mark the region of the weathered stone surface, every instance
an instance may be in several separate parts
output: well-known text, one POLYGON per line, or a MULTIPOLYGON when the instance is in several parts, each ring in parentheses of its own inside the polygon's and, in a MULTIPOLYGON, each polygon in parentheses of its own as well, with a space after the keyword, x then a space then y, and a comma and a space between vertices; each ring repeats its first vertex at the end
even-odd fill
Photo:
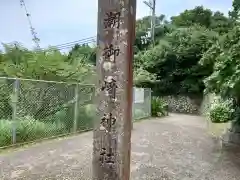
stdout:
MULTIPOLYGON (((237 180, 240 176, 240 148, 232 148, 227 151, 221 150, 219 141, 214 142, 210 136, 206 132, 206 125, 201 117, 184 115, 170 114, 169 117, 159 119, 145 120, 134 124, 132 140, 132 153, 131 176, 131 180, 164 180, 237 180)), ((91 179, 92 132, 73 137, 47 142, 13 152, 8 152, 0 155, 0 180, 84 180, 91 179)))
POLYGON ((130 165, 131 138, 132 116, 132 108, 133 66, 133 49, 135 29, 136 0, 110 0, 98 0, 98 17, 97 40, 97 58, 96 62, 97 72, 96 84, 97 88, 96 96, 97 112, 97 116, 94 128, 93 151, 93 180, 122 180, 120 179, 129 180, 130 173, 129 169, 130 165))

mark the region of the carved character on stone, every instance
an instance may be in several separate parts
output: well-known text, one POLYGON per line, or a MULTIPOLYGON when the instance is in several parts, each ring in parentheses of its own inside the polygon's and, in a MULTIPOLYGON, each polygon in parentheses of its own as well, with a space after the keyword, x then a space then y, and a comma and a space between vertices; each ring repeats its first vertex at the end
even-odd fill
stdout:
POLYGON ((120 17, 121 13, 119 12, 107 12, 106 15, 108 17, 104 18, 104 25, 105 29, 110 28, 119 28, 120 26, 120 17))
POLYGON ((116 87, 117 89, 116 80, 111 76, 107 76, 109 77, 106 77, 104 81, 104 85, 101 87, 101 91, 105 91, 107 96, 109 96, 111 100, 115 100, 116 98, 116 87))
POLYGON ((107 152, 106 148, 102 148, 100 152, 100 159, 99 159, 102 164, 107 163, 105 164, 113 165, 115 162, 115 158, 113 153, 112 152, 112 148, 109 148, 109 152, 107 152))
POLYGON ((115 64, 115 58, 119 55, 120 51, 120 49, 118 48, 114 48, 114 47, 111 43, 109 46, 104 48, 103 53, 103 58, 104 56, 105 60, 109 60, 111 56, 112 57, 113 55, 113 61, 115 64))
POLYGON ((106 154, 106 148, 102 148, 100 152, 100 158, 99 159, 102 164, 104 163, 104 158, 106 154))
POLYGON ((101 125, 102 125, 106 128, 107 128, 109 132, 110 132, 113 125, 115 125, 116 121, 116 119, 117 118, 113 117, 112 113, 107 113, 109 114, 104 113, 104 115, 101 119, 101 125))

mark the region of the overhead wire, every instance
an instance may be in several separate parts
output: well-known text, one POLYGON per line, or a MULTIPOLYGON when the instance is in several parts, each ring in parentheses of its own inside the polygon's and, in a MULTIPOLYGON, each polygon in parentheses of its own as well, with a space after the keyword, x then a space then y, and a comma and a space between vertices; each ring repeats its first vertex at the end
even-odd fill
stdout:
MULTIPOLYGON (((29 26, 30 26, 30 30, 33 38, 32 39, 36 46, 38 51, 44 51, 48 48, 40 48, 40 40, 37 36, 37 32, 36 31, 34 27, 33 29, 33 25, 30 17, 31 17, 30 13, 28 11, 26 4, 24 0, 20 0, 20 4, 22 8, 24 8, 27 18, 29 26)), ((59 50, 62 50, 71 48, 75 45, 77 44, 80 45, 88 44, 92 43, 96 43, 96 36, 91 36, 93 37, 90 37, 74 41, 61 44, 52 46, 50 47, 53 47, 59 50)))
POLYGON ((62 50, 71 48, 75 46, 76 45, 87 45, 97 42, 93 40, 90 40, 86 41, 81 41, 70 44, 69 44, 62 46, 51 46, 59 50, 62 50))
MULTIPOLYGON (((57 45, 55 45, 51 46, 53 45, 49 46, 59 50, 63 50, 67 49, 72 48, 76 45, 85 45, 85 44, 87 45, 96 43, 96 39, 91 37, 89 38, 87 38, 74 41, 70 42, 57 45)), ((41 48, 37 50, 39 51, 45 51, 49 48, 45 47, 47 48, 41 48)), ((11 43, 6 43, 6 45, 20 44, 18 43, 15 42, 11 43)))
POLYGON ((84 43, 87 42, 85 43, 91 42, 95 42, 96 40, 96 36, 91 36, 93 37, 90 37, 78 40, 74 41, 61 44, 53 46, 56 47, 60 47, 58 48, 65 46, 67 46, 80 43, 84 43))
POLYGON ((86 42, 82 42, 68 45, 59 47, 57 47, 53 46, 57 49, 60 50, 68 49, 71 48, 77 44, 78 45, 86 45, 84 44, 89 45, 91 43, 93 43, 93 41, 84 41, 86 42))

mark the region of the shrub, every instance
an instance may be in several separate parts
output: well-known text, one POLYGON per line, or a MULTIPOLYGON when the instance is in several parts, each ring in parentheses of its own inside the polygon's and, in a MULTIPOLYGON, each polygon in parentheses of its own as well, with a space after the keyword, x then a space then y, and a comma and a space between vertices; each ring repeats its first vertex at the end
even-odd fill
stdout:
MULTIPOLYGON (((96 110, 96 105, 92 104, 87 104, 85 105, 79 106, 77 110, 77 131, 79 131, 93 128, 93 122, 95 118, 96 110)), ((46 120, 40 120, 43 122, 50 122, 63 124, 66 128, 69 133, 73 132, 74 131, 73 127, 74 129, 75 111, 74 113, 75 109, 73 108, 67 108, 69 109, 64 109, 49 117, 48 116, 46 120)))
POLYGON ((93 124, 95 119, 96 111, 96 105, 92 104, 89 104, 85 105, 80 108, 79 107, 78 114, 78 130, 84 130, 93 128, 94 124, 93 124))
POLYGON ((151 102, 151 107, 152 115, 153 117, 157 117, 166 116, 168 112, 167 109, 168 111, 168 107, 167 103, 166 103, 161 99, 158 97, 152 97, 151 102))
POLYGON ((210 120, 214 123, 224 123, 229 121, 233 119, 234 114, 235 110, 234 109, 231 101, 229 100, 225 101, 219 101, 212 105, 209 112, 209 116, 210 120))
POLYGON ((67 132, 64 125, 60 123, 46 122, 42 122, 34 119, 28 116, 17 120, 16 125, 17 129, 16 130, 17 142, 21 142, 32 141, 38 139, 54 136, 56 136, 67 132))
POLYGON ((0 120, 0 146, 6 146, 11 144, 12 136, 12 123, 15 123, 16 129, 16 139, 17 143, 31 141, 48 137, 55 136, 66 133, 66 129, 64 125, 59 123, 60 124, 49 122, 41 122, 32 118, 27 116, 28 117, 21 118, 14 122, 9 120, 0 120))
MULTIPOLYGON (((16 139, 17 143, 32 141, 39 139, 55 136, 72 132, 73 128, 74 120, 74 116, 69 116, 74 113, 70 111, 73 109, 67 109, 58 112, 55 114, 50 116, 45 119, 37 120, 30 116, 27 116, 19 118, 16 121, 12 121, 8 119, 0 119, 0 147, 10 145, 12 142, 12 128, 14 123, 16 130, 16 139)), ((88 129, 93 128, 93 123, 95 115, 96 106, 93 104, 90 104, 79 107, 78 111, 77 124, 77 130, 84 130, 88 129)))
POLYGON ((0 147, 3 146, 10 145, 12 140, 12 122, 8 120, 0 120, 0 147))

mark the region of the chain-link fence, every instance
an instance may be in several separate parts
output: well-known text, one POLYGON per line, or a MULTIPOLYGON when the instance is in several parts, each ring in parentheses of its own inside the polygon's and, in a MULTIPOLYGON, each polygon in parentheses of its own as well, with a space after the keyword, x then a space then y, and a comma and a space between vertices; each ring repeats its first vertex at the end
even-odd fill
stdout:
MULTIPOLYGON (((70 84, 66 83, 45 81, 22 79, 0 78, 0 147, 7 146, 18 143, 23 143, 41 139, 89 130, 93 129, 94 111, 96 108, 93 101, 95 90, 95 85, 77 84, 70 84)), ((143 101, 134 101, 133 106, 133 118, 138 119, 151 116, 151 93, 149 89, 143 89, 143 101)), ((136 88, 134 92, 136 95, 136 88)))
POLYGON ((133 120, 137 120, 145 118, 151 117, 151 89, 149 88, 133 88, 133 109, 132 107, 133 120))
POLYGON ((93 109, 94 111, 93 97, 95 90, 94 85, 78 84, 72 84, 56 82, 39 81, 33 80, 20 79, 0 78, 0 146, 5 146, 16 143, 20 143, 32 141, 39 139, 62 135, 76 132, 92 128, 93 120, 93 109))

